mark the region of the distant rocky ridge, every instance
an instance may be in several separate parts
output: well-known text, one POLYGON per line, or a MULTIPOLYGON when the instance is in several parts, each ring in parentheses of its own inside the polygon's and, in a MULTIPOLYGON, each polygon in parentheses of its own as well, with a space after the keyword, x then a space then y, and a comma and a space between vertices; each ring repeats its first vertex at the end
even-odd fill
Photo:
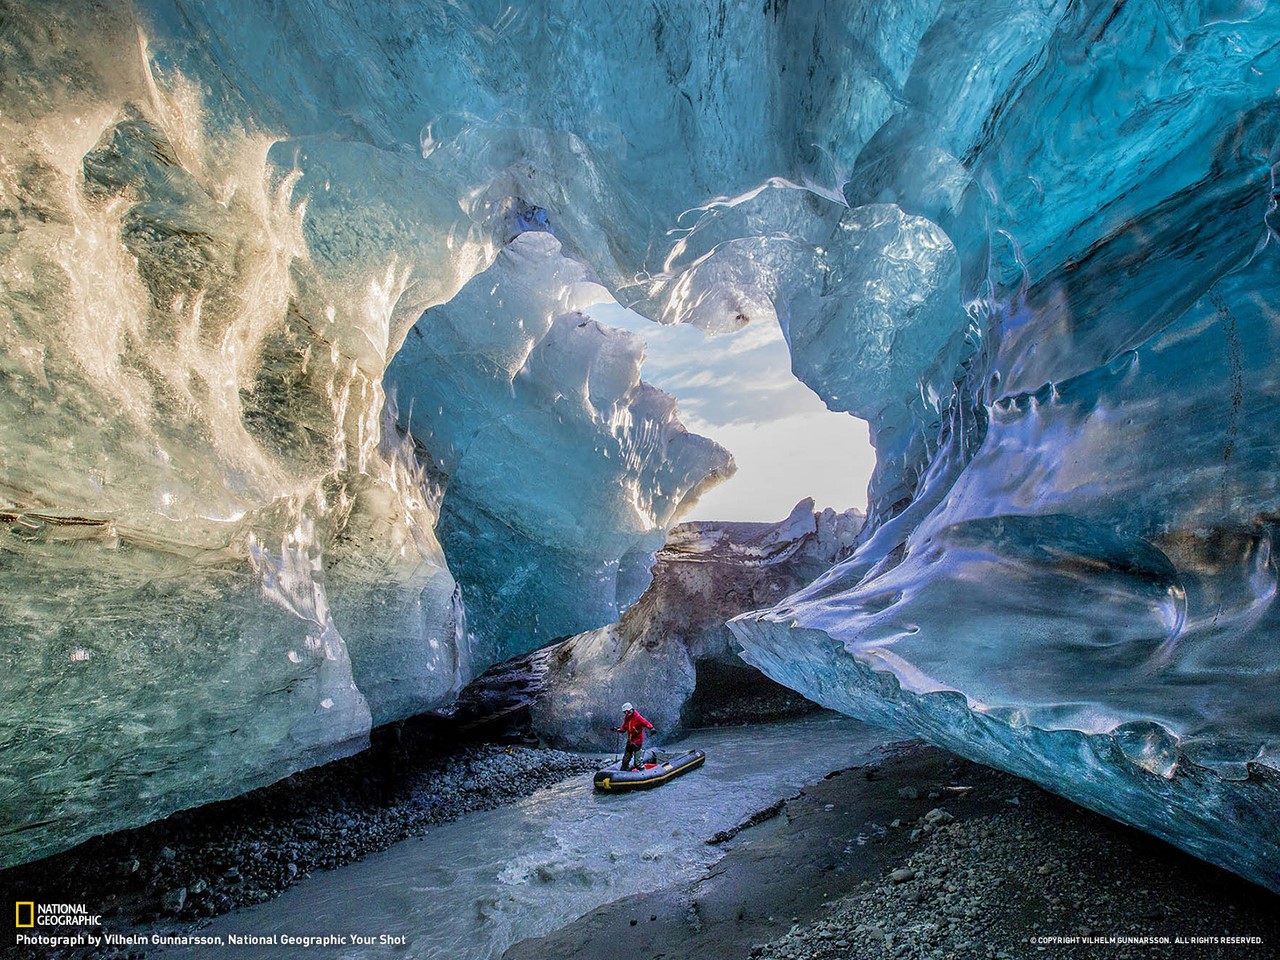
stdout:
POLYGON ((673 528, 654 565, 652 585, 617 623, 576 635, 555 645, 496 666, 465 690, 451 713, 462 721, 488 722, 504 717, 530 720, 532 734, 557 746, 589 750, 615 747, 614 734, 623 702, 633 701, 664 738, 687 726, 752 717, 786 715, 812 708, 804 698, 770 680, 738 659, 739 646, 724 623, 738 614, 771 605, 806 584, 854 550, 865 517, 859 510, 815 512, 813 499, 805 499, 780 523, 690 522, 673 528))

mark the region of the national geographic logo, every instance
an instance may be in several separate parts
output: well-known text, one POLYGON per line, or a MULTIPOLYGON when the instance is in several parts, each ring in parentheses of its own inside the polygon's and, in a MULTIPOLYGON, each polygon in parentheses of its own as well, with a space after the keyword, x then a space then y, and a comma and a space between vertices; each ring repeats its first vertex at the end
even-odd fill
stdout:
POLYGON ((101 914, 92 914, 84 903, 40 903, 29 901, 16 901, 15 906, 15 926, 20 929, 73 926, 77 927, 102 926, 101 914))

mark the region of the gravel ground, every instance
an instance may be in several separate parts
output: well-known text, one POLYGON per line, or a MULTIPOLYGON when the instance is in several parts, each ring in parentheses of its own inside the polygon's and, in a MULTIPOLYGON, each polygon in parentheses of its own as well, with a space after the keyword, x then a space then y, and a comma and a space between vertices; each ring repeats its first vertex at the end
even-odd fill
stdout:
MULTIPOLYGON (((107 932, 131 932, 142 926, 158 930, 190 928, 237 907, 267 901, 314 871, 339 867, 471 811, 491 808, 528 795, 543 786, 597 769, 601 758, 517 745, 474 743, 450 749, 442 747, 436 735, 395 729, 381 732, 370 751, 314 769, 237 798, 183 812, 140 828, 96 838, 68 852, 0 873, 0 903, 21 900, 84 903, 101 912, 107 932)), ((90 954, 4 945, 0 954, 22 958, 81 957, 90 954)), ((142 956, 135 950, 94 953, 95 958, 142 956)))
MULTIPOLYGON (((1103 957, 1119 960, 1165 957, 1273 957, 1280 941, 1280 901, 1273 895, 1135 832, 1071 805, 1019 780, 990 772, 988 790, 999 793, 1002 809, 965 819, 965 795, 948 796, 918 817, 895 820, 889 829, 907 834, 915 852, 876 879, 861 881, 857 892, 830 905, 825 918, 793 926, 789 933, 749 952, 754 960, 942 960, 1103 957)), ((928 799, 906 786, 903 800, 928 799)))
POLYGON ((1067 802, 1025 781, 923 745, 906 743, 887 746, 876 761, 808 784, 799 794, 710 839, 727 853, 701 879, 609 903, 552 933, 512 945, 503 960, 734 960, 1030 960, 1068 958, 1099 960, 1261 960, 1275 956, 1280 942, 1280 897, 1148 836, 1067 802))
MULTIPOLYGON (((1274 955, 1280 940, 1280 897, 1012 777, 919 745, 887 748, 885 760, 828 777, 712 841, 729 852, 702 880, 606 905, 545 938, 523 941, 507 953, 514 960, 596 959, 604 942, 616 960, 747 960, 1033 960, 1057 958, 1253 960, 1274 955)), ((403 737, 384 732, 370 750, 233 800, 185 812, 136 830, 100 838, 58 856, 0 874, 0 898, 87 903, 104 913, 105 929, 116 932, 190 930, 220 912, 269 899, 314 870, 338 867, 470 811, 506 803, 547 784, 596 769, 600 758, 530 748, 479 743, 443 749, 440 738, 408 732, 403 737)), ((24 958, 87 957, 45 950, 3 954, 24 958)), ((115 960, 143 955, 135 949, 94 955, 115 960)))

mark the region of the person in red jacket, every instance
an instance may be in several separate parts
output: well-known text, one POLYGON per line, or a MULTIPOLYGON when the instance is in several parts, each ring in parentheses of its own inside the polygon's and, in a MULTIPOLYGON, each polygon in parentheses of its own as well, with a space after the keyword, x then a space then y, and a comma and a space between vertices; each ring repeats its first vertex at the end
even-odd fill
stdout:
POLYGON ((646 728, 653 732, 654 726, 635 710, 631 702, 623 704, 624 715, 623 724, 615 730, 627 734, 626 747, 621 766, 621 770, 639 769, 643 767, 642 755, 646 728), (631 765, 634 758, 634 766, 631 765))

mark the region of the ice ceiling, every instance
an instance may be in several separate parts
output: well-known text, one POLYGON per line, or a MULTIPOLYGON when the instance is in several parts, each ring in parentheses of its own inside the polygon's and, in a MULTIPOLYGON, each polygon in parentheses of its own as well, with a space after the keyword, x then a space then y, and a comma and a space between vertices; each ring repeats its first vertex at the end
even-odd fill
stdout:
POLYGON ((1275 888, 1280 886, 1276 839, 1278 466, 1275 164, 1280 133, 1280 9, 1262 2, 760 2, 754 3, 192 2, 70 3, 0 6, 0 452, 0 513, 8 529, 0 555, 1 852, 18 862, 360 748, 370 725, 441 703, 492 659, 610 621, 644 589, 649 558, 682 508, 733 467, 727 452, 681 428, 671 399, 641 382, 639 345, 582 313, 603 291, 655 320, 721 331, 777 321, 789 340, 793 371, 832 407, 869 420, 878 456, 862 548, 797 596, 733 623, 747 659, 815 699, 1013 770, 1275 888))

